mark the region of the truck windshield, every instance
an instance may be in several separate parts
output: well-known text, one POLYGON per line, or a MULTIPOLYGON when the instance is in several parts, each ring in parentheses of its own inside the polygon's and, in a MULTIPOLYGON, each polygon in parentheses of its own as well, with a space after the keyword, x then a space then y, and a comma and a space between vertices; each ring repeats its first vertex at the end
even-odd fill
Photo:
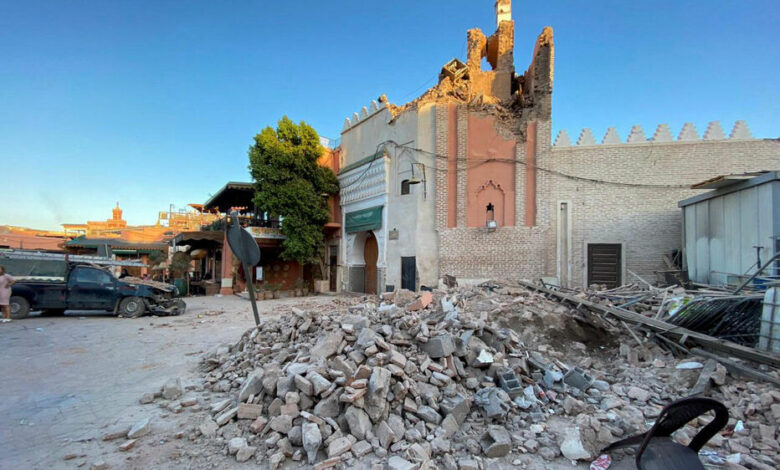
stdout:
POLYGON ((106 284, 111 283, 111 276, 104 272, 96 269, 86 268, 77 268, 76 271, 76 281, 80 283, 87 283, 106 284))

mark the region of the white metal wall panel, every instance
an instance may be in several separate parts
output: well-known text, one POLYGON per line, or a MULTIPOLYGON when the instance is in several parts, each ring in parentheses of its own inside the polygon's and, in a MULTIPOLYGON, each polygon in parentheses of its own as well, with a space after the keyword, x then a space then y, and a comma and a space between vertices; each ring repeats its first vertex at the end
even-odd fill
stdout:
POLYGON ((721 198, 724 200, 724 240, 725 250, 723 262, 719 270, 730 273, 740 273, 742 265, 741 246, 741 228, 740 205, 740 194, 738 193, 731 193, 721 198))
POLYGON ((724 231, 725 233, 724 220, 724 198, 717 198, 709 200, 709 262, 709 283, 714 284, 723 284, 727 281, 724 273, 725 255, 724 231))
POLYGON ((758 244, 757 199, 757 192, 755 187, 751 187, 739 192, 740 196, 740 214, 741 236, 742 242, 740 251, 741 253, 741 264, 739 273, 743 273, 752 272, 751 267, 755 264, 756 258, 756 250, 752 247, 758 244))
POLYGON ((685 239, 684 242, 686 261, 686 265, 690 279, 694 280, 698 282, 698 274, 696 268, 696 252, 695 248, 696 236, 695 211, 696 204, 683 207, 684 235, 685 239))
POLYGON ((699 282, 709 283, 710 264, 709 249, 709 201, 704 201, 696 205, 695 212, 696 240, 695 250, 696 252, 696 269, 698 278, 703 280, 699 282))
POLYGON ((773 219, 772 215, 773 211, 772 202, 772 187, 768 184, 764 184, 756 187, 757 195, 757 220, 758 226, 757 230, 758 236, 758 240, 757 244, 763 247, 761 251, 761 260, 762 264, 769 260, 774 253, 772 236, 774 235, 773 230, 773 219))

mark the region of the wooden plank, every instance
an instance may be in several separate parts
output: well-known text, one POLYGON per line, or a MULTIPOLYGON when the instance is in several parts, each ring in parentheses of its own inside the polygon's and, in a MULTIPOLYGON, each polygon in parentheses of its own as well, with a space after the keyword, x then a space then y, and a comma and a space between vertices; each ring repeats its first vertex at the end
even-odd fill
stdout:
POLYGON ((630 311, 604 306, 578 297, 549 290, 525 281, 518 281, 519 284, 527 288, 553 296, 575 305, 580 304, 584 307, 627 321, 643 325, 655 331, 661 332, 668 336, 674 336, 695 342, 702 346, 724 352, 735 357, 770 365, 776 368, 780 367, 780 355, 762 351, 747 347, 725 340, 720 339, 673 325, 657 319, 647 317, 630 311))

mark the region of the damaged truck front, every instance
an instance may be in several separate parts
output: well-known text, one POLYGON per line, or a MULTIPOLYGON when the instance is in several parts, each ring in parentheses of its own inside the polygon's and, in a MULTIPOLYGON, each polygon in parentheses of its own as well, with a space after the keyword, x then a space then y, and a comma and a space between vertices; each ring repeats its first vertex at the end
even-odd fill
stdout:
POLYGON ((132 278, 117 279, 110 271, 94 265, 67 263, 63 277, 43 277, 29 276, 18 278, 12 289, 10 303, 12 318, 26 318, 30 312, 39 310, 48 315, 61 315, 67 310, 103 310, 122 317, 138 317, 148 312, 159 315, 178 315, 186 310, 186 305, 180 297, 176 287, 169 284, 132 278))

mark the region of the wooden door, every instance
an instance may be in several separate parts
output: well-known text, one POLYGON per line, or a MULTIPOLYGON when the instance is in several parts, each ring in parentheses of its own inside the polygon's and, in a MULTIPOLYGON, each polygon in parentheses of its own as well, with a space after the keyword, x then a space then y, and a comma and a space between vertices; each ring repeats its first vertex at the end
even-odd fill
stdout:
POLYGON ((401 260, 402 264, 401 271, 401 286, 403 289, 407 289, 411 291, 416 291, 416 257, 402 257, 401 260))
POLYGON ((373 294, 377 294, 377 270, 378 248, 377 242, 373 233, 370 233, 365 243, 364 250, 365 272, 365 281, 364 285, 365 293, 373 294))
POLYGON ((331 246, 330 248, 329 281, 329 288, 331 292, 335 292, 337 289, 338 250, 338 246, 331 246))
POLYGON ((622 255, 621 244, 588 244, 588 286, 595 284, 604 284, 609 288, 614 288, 622 285, 622 255))

